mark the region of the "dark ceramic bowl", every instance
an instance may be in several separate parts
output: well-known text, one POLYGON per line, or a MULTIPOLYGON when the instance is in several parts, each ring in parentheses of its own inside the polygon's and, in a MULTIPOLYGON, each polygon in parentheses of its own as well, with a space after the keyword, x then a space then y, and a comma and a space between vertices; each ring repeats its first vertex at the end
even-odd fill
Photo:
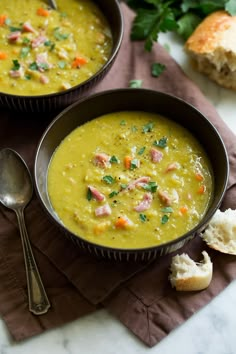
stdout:
POLYGON ((74 243, 89 252, 95 255, 118 260, 148 260, 174 251, 178 249, 204 229, 215 212, 220 205, 225 192, 228 179, 229 167, 227 154, 223 141, 214 126, 197 110, 192 106, 177 98, 160 92, 142 89, 118 89, 97 94, 72 105, 59 114, 49 126, 43 135, 37 149, 34 170, 35 184, 38 197, 41 202, 43 207, 52 220, 57 224, 74 243), (191 132, 198 140, 204 148, 209 158, 212 165, 214 178, 214 188, 213 197, 205 215, 196 227, 173 241, 152 247, 137 249, 114 249, 89 242, 73 234, 59 222, 50 204, 47 192, 47 173, 50 160, 55 150, 62 140, 74 129, 85 122, 97 117, 112 112, 123 111, 126 110, 139 110, 157 113, 167 117, 183 126, 191 132))
POLYGON ((123 35, 123 18, 118 0, 96 0, 95 2, 100 8, 110 24, 113 38, 113 48, 110 57, 105 65, 96 73, 92 77, 85 81, 69 89, 56 93, 41 95, 30 96, 14 95, 1 92, 1 87, 0 90, 0 105, 16 111, 29 112, 46 112, 59 111, 82 97, 100 81, 108 72, 114 62, 120 48, 123 35))

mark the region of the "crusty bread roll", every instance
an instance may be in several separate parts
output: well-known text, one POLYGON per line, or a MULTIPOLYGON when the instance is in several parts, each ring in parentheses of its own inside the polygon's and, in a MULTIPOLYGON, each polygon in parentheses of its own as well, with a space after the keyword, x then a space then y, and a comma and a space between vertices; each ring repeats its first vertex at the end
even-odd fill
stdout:
POLYGON ((213 265, 211 261, 209 256, 206 251, 203 251, 203 260, 199 263, 194 262, 188 255, 184 253, 180 255, 173 256, 170 270, 171 272, 169 277, 172 287, 175 287, 177 291, 195 291, 202 290, 208 287, 211 281, 212 277, 213 269, 213 265))
POLYGON ((207 227, 205 231, 201 236, 206 242, 208 246, 223 253, 231 254, 236 256, 236 210, 228 209, 222 213, 220 210, 217 210, 207 227))
POLYGON ((236 90, 236 16, 232 16, 224 11, 218 11, 213 13, 204 19, 189 38, 185 45, 186 52, 192 57, 198 71, 208 75, 209 77, 220 85, 224 87, 236 90))

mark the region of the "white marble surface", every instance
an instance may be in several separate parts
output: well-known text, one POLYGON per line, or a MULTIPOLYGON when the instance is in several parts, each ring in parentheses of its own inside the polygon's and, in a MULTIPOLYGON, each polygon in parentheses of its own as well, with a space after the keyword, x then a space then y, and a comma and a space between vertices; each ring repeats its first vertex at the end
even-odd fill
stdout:
MULTIPOLYGON (((168 354, 172 353, 177 354, 236 354, 236 282, 234 282, 210 303, 175 330, 154 347, 150 349, 145 346, 104 309, 69 324, 20 343, 13 342, 10 337, 3 321, 0 319, 0 354, 44 354, 49 353, 54 354, 114 354, 118 353, 126 354, 143 353, 168 354)), ((236 134, 236 93, 219 87, 201 75, 193 71, 184 52, 181 40, 175 36, 170 34, 161 36, 160 42, 169 46, 171 55, 176 59, 190 78, 198 85, 205 95, 214 105, 221 116, 236 134)))

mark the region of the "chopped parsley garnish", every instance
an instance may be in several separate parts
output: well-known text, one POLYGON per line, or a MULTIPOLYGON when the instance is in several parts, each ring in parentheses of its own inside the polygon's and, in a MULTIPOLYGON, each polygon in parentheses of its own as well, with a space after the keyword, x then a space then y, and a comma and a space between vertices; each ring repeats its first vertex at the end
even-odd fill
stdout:
POLYGON ((139 129, 135 126, 132 126, 131 129, 132 132, 137 132, 138 130, 139 129))
POLYGON ((55 38, 60 41, 63 40, 67 39, 69 36, 69 34, 62 33, 61 34, 60 29, 61 28, 57 27, 55 28, 53 33, 55 38))
POLYGON ((64 61, 59 61, 58 63, 58 67, 62 69, 64 69, 66 67, 67 63, 64 61))
POLYGON ((164 214, 162 218, 161 219, 161 224, 166 224, 168 222, 169 218, 169 216, 165 214, 165 216, 164 214))
POLYGON ((160 141, 155 140, 153 144, 155 146, 157 146, 161 148, 165 148, 167 146, 167 142, 168 138, 166 137, 164 137, 159 140, 160 141))
POLYGON ((138 155, 142 155, 144 152, 146 148, 145 146, 139 149, 141 150, 138 151, 138 155))
POLYGON ((92 200, 92 193, 90 189, 91 188, 88 188, 87 193, 87 199, 88 201, 92 200))
POLYGON ((50 47, 50 51, 52 51, 55 47, 55 43, 49 40, 47 41, 45 41, 44 44, 45 46, 50 47))
POLYGON ((26 58, 30 51, 30 47, 24 47, 21 49, 20 56, 22 58, 26 58))
POLYGON ((132 88, 141 88, 142 86, 142 80, 131 80, 129 83, 129 87, 132 88))
POLYGON ((41 63, 39 64, 35 62, 33 62, 29 65, 29 69, 33 71, 36 71, 40 69, 40 68, 44 70, 48 70, 49 68, 48 64, 46 63, 41 63))
POLYGON ((120 125, 124 126, 125 124, 126 126, 126 121, 125 120, 121 120, 120 123, 120 125))
POLYGON ((65 17, 67 17, 67 13, 63 12, 59 14, 61 15, 60 16, 64 18, 65 17))
POLYGON ((133 159, 132 161, 131 159, 130 170, 132 170, 136 169, 139 165, 139 160, 137 159, 133 159))
POLYGON ((142 132, 144 133, 151 132, 152 131, 154 127, 154 123, 150 122, 146 124, 143 126, 142 132))
POLYGON ((109 195, 109 198, 111 198, 119 194, 120 193, 116 191, 112 191, 109 195))
POLYGON ((20 68, 20 64, 18 60, 17 59, 13 59, 15 60, 12 60, 13 64, 12 70, 15 71, 19 70, 20 68))
POLYGON ((33 71, 34 71, 38 70, 38 66, 36 62, 32 62, 29 66, 29 69, 33 71))
POLYGON ((25 74, 25 78, 26 80, 30 80, 31 79, 31 75, 27 74, 25 74))
POLYGON ((126 184, 122 184, 124 183, 120 184, 121 189, 126 189, 128 185, 126 184))
POLYGON ((119 163, 120 161, 117 157, 113 155, 113 157, 112 155, 109 161, 111 162, 109 163, 119 163))
POLYGON ((153 77, 159 77, 166 68, 167 67, 163 64, 159 63, 153 63, 151 67, 151 73, 153 77))
POLYGON ((139 217, 142 222, 146 222, 147 220, 147 216, 144 214, 140 213, 139 216, 139 217))
POLYGON ((111 184, 115 182, 115 180, 112 176, 108 175, 107 175, 102 178, 104 182, 105 181, 107 184, 111 184))
POLYGON ((23 44, 29 44, 30 43, 30 39, 26 37, 24 37, 23 40, 23 44))
POLYGON ((148 183, 143 185, 143 188, 146 190, 152 192, 150 193, 155 193, 157 189, 158 186, 156 182, 148 182, 148 183))
POLYGON ((9 30, 12 32, 15 32, 22 31, 22 27, 19 27, 9 26, 9 30))
POLYGON ((165 207, 161 209, 162 212, 167 213, 172 213, 173 211, 172 207, 165 207))

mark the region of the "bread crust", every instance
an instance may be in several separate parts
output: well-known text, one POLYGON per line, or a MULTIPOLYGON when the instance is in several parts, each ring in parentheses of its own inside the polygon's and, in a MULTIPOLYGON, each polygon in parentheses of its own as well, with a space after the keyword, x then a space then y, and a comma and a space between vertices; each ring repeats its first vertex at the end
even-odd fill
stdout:
POLYGON ((213 51, 222 38, 224 32, 232 26, 232 24, 236 24, 236 16, 231 16, 225 11, 217 11, 206 17, 199 25, 191 36, 190 36, 185 45, 185 48, 189 51, 193 52, 196 54, 209 53, 213 51))
POLYGON ((231 16, 225 11, 218 11, 211 14, 203 20, 186 42, 185 47, 186 52, 192 57, 195 69, 202 73, 206 74, 209 78, 226 88, 236 90, 236 35, 235 37, 236 29, 236 16, 231 16))

